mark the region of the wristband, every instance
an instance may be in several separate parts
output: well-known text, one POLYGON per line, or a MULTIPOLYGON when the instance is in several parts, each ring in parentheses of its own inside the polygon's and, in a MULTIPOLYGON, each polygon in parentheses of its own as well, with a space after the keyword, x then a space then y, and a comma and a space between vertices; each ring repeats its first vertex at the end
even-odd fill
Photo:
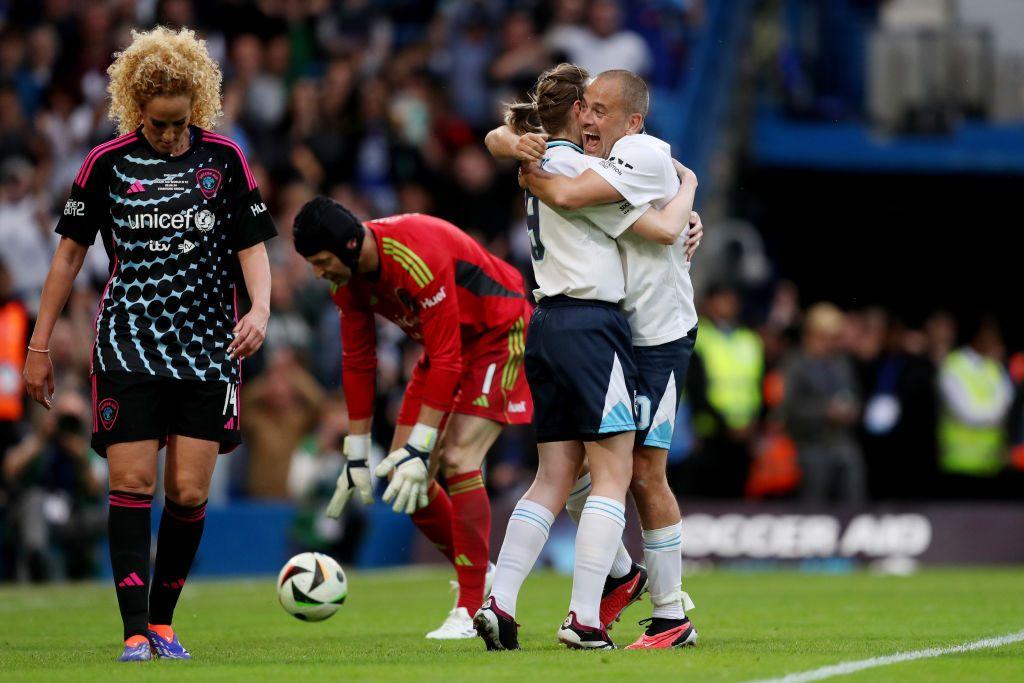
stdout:
POLYGON ((371 438, 370 434, 361 434, 359 435, 349 435, 345 437, 343 444, 343 453, 349 461, 366 461, 371 447, 371 438))
POLYGON ((418 422, 413 428, 407 441, 407 445, 412 447, 427 454, 431 453, 436 443, 438 430, 435 428, 418 422))
POLYGON ((51 350, 49 348, 43 349, 39 349, 35 348, 28 344, 27 349, 27 350, 32 352, 48 354, 51 350))

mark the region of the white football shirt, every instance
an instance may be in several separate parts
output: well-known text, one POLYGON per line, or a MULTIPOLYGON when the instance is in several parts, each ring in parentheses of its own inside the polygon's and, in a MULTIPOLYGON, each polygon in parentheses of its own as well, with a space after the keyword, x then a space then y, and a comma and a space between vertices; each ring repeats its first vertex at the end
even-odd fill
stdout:
MULTIPOLYGON (((631 327, 634 346, 653 346, 683 338, 698 320, 684 245, 686 230, 673 245, 663 245, 644 238, 632 231, 626 231, 616 240, 624 267, 626 291, 622 306, 631 327)), ((663 208, 677 193, 680 183, 671 160, 670 146, 666 142, 646 134, 626 135, 615 143, 607 160, 602 160, 593 168, 619 192, 632 206, 663 208)))
MULTIPOLYGON (((649 206, 646 202, 637 205, 627 202, 600 205, 576 211, 563 211, 546 205, 528 193, 526 222, 528 227, 534 271, 538 286, 534 293, 536 299, 563 294, 574 298, 619 303, 626 296, 623 265, 615 239, 625 231, 649 206)), ((564 140, 551 140, 541 165, 542 169, 551 173, 574 177, 595 166, 600 160, 585 156, 579 146, 564 140)))

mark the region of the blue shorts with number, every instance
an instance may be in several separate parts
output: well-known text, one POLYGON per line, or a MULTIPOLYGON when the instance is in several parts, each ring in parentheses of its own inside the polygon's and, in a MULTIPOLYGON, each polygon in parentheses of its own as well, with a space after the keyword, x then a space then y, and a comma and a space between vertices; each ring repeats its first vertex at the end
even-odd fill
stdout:
POLYGON ((524 366, 534 404, 533 422, 538 442, 548 442, 574 440, 594 441, 637 429, 633 410, 637 375, 632 353, 630 329, 625 318, 616 305, 607 302, 576 299, 561 295, 541 299, 532 315, 526 341, 524 366))
POLYGON ((637 425, 636 444, 646 446, 668 449, 671 442, 675 420, 697 334, 696 325, 683 338, 656 346, 634 346, 633 351, 638 373, 638 386, 636 400, 637 425))

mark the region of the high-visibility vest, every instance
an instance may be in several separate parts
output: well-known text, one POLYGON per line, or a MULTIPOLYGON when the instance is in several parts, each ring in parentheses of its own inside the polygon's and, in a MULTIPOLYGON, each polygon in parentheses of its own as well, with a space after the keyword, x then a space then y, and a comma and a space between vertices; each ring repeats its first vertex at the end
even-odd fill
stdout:
POLYGON ((24 308, 19 302, 11 301, 0 307, 0 421, 19 421, 23 415, 23 384, 22 371, 25 361, 28 317, 24 308))
MULTIPOLYGON (((992 476, 1002 468, 1005 440, 1002 425, 985 427, 966 424, 945 410, 939 425, 940 462, 944 471, 977 476, 992 476)), ((965 390, 967 400, 981 409, 995 400, 1004 381, 1003 370, 997 362, 986 358, 980 363, 972 362, 960 351, 954 351, 947 356, 942 369, 954 375, 965 390)))
POLYGON ((764 368, 763 348, 759 337, 752 331, 744 327, 722 332, 711 323, 702 322, 695 349, 700 356, 706 371, 708 402, 722 415, 729 428, 740 429, 746 427, 757 417, 761 407, 761 380, 764 368))

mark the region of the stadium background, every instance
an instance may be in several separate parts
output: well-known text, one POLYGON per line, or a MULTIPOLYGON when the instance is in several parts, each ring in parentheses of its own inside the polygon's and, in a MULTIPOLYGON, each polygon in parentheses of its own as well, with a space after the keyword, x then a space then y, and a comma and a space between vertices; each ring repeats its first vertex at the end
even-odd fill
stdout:
MULTIPOLYGON (((693 266, 704 328, 752 330, 764 369, 750 377, 716 375, 714 358, 728 360, 729 349, 702 342, 671 453, 671 474, 688 520, 684 550, 691 562, 843 570, 868 562, 893 571, 911 570, 916 562, 1024 562, 1024 334, 1014 285, 1022 244, 1016 191, 1024 168, 1024 8, 1012 0, 833 0, 660 0, 544 2, 365 0, 263 1, 118 0, 89 2, 0 0, 0 367, 0 580, 41 580, 98 576, 105 570, 104 462, 86 449, 86 377, 96 303, 109 266, 101 248, 93 249, 51 343, 60 399, 54 415, 25 404, 20 379, 24 347, 56 238, 51 230, 86 151, 114 133, 106 114, 104 70, 133 27, 190 25, 200 31, 225 71, 223 132, 244 148, 281 234, 270 246, 273 272, 272 315, 265 349, 247 364, 242 398, 246 447, 220 461, 195 574, 274 572, 294 550, 325 549, 347 565, 378 566, 440 560, 402 517, 381 506, 355 507, 337 524, 320 515, 340 466, 339 443, 346 430, 337 312, 288 241, 297 208, 316 193, 331 194, 363 218, 422 210, 449 219, 529 275, 529 255, 514 165, 493 162, 482 146, 483 133, 498 123, 501 103, 523 96, 541 69, 564 58, 591 69, 629 68, 646 76, 654 89, 649 125, 701 179, 697 202, 708 234, 693 266), (841 329, 827 362, 852 367, 858 381, 840 396, 856 409, 848 421, 812 415, 810 436, 789 433, 798 406, 821 398, 786 383, 802 354, 804 313, 823 300, 843 309, 841 329), (998 437, 997 462, 974 471, 952 471, 940 463, 942 417, 974 403, 998 437), (939 379, 951 352, 971 342, 1000 368, 1000 381, 971 391, 939 379), (809 490, 799 466, 808 448, 839 448, 848 467, 827 486, 809 490), (738 380, 748 415, 728 424, 713 385, 738 380)), ((530 481, 536 452, 528 429, 509 429, 490 453, 487 470, 499 539, 508 510, 530 481)), ((393 326, 382 323, 375 443, 388 445, 404 382, 419 352, 393 326)), ((560 570, 571 566, 572 531, 562 519, 543 560, 560 570)))

